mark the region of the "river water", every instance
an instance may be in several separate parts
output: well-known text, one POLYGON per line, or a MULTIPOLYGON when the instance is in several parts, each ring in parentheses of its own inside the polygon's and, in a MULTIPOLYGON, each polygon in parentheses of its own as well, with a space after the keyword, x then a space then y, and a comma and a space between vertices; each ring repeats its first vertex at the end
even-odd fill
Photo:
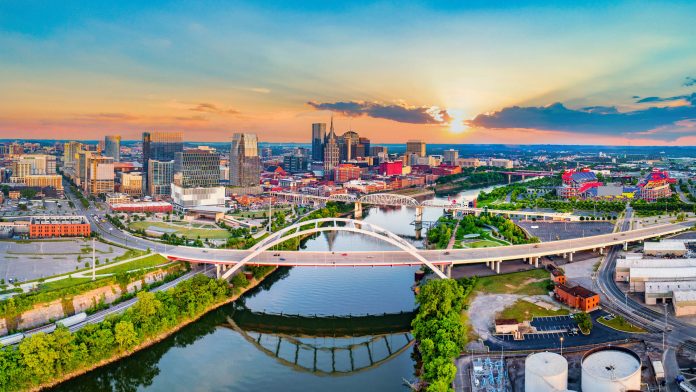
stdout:
MULTIPOLYGON (((408 331, 415 307, 412 286, 416 267, 336 268, 301 268, 279 269, 261 284, 234 303, 215 310, 161 342, 132 356, 59 385, 54 391, 331 391, 407 391, 404 380, 415 380, 412 338, 408 331)), ((352 233, 324 233, 305 242, 303 250, 392 250, 391 246, 372 238, 352 233)), ((415 214, 415 209, 404 208, 371 208, 364 219, 412 241, 417 246, 423 246, 412 224, 415 214)), ((424 211, 423 221, 435 221, 443 211, 431 208, 424 211)), ((458 201, 475 197, 479 190, 471 190, 454 196, 458 201)))

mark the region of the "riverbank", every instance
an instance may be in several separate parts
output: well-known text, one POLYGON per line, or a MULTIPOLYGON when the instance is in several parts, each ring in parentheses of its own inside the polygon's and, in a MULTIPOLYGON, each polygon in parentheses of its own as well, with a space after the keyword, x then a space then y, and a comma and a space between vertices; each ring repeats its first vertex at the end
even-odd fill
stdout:
POLYGON ((58 385, 68 380, 85 374, 104 366, 118 361, 158 343, 190 324, 196 321, 208 313, 220 307, 235 301, 247 292, 253 289, 263 282, 265 278, 278 268, 277 267, 268 271, 262 276, 257 279, 252 277, 247 286, 238 290, 234 290, 232 295, 228 297, 224 300, 210 305, 194 316, 187 318, 175 326, 147 339, 133 347, 108 358, 95 363, 88 367, 77 370, 64 374, 60 378, 31 387, 26 390, 33 391, 41 391, 58 385))
POLYGON ((389 193, 412 197, 414 198, 425 197, 430 196, 436 194, 432 189, 418 188, 407 188, 405 189, 401 189, 389 192, 389 193))

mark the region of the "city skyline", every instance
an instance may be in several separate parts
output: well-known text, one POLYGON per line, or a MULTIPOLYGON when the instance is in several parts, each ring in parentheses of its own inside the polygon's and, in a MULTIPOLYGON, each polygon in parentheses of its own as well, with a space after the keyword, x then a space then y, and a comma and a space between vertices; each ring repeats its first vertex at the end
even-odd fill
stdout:
POLYGON ((292 7, 277 1, 259 5, 242 2, 230 4, 159 2, 146 5, 126 2, 107 7, 69 2, 48 4, 6 3, 0 6, 0 49, 9 55, 0 58, 0 83, 5 93, 0 98, 0 135, 6 137, 20 133, 26 138, 49 138, 68 133, 75 139, 101 139, 116 133, 126 140, 137 140, 143 131, 181 131, 188 141, 229 141, 234 132, 256 133, 265 142, 307 142, 312 123, 327 123, 332 113, 339 134, 351 129, 378 143, 394 143, 426 137, 429 143, 688 145, 696 143, 696 43, 689 39, 696 30, 691 20, 696 6, 687 2, 671 2, 669 8, 652 2, 574 5, 529 1, 508 5, 476 1, 467 5, 364 3, 311 2, 292 7))

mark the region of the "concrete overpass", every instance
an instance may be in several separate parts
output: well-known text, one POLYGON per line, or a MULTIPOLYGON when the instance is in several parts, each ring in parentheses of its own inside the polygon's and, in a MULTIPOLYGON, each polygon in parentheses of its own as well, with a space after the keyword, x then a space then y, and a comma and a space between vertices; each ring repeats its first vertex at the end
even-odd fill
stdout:
POLYGON ((551 255, 562 255, 572 260, 574 252, 590 250, 604 253, 607 247, 620 244, 625 248, 629 243, 672 234, 686 230, 693 226, 693 222, 686 222, 667 224, 623 232, 541 243, 484 248, 441 250, 425 250, 417 249, 404 240, 397 240, 397 236, 377 226, 350 219, 334 218, 328 218, 304 222, 291 226, 259 243, 255 248, 246 250, 207 249, 187 247, 173 247, 162 253, 168 258, 198 263, 208 263, 217 265, 219 270, 227 277, 245 264, 260 265, 331 267, 364 267, 428 265, 439 277, 447 277, 453 265, 463 264, 484 263, 492 269, 499 272, 502 261, 522 259, 538 267, 539 257, 551 255), (347 231, 365 234, 391 244, 396 249, 389 251, 353 251, 341 252, 319 251, 273 251, 274 247, 288 239, 325 231, 347 231))

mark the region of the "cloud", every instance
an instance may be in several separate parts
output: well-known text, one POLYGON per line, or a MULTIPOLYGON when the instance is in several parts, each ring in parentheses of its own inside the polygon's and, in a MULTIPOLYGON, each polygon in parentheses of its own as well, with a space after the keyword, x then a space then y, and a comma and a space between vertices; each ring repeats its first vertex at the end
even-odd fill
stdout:
POLYGON ((272 91, 270 89, 261 87, 256 87, 252 88, 249 88, 249 91, 262 94, 268 94, 272 91))
POLYGON ((694 77, 686 77, 683 86, 686 87, 696 86, 696 78, 694 77))
MULTIPOLYGON (((692 93, 691 95, 683 95, 667 97, 658 97, 656 96, 646 97, 636 100, 636 103, 650 103, 667 102, 671 102, 683 100, 691 103, 692 104, 696 104, 696 93, 692 93)), ((635 98, 640 98, 639 96, 635 98)))
POLYGON ((80 114, 74 119, 82 121, 119 122, 125 122, 136 121, 140 119, 141 117, 134 115, 123 113, 90 113, 86 114, 80 114))
MULTIPOLYGON (((667 107, 651 107, 639 110, 620 112, 614 107, 589 107, 578 109, 568 108, 561 103, 540 107, 508 107, 492 113, 480 114, 473 119, 465 122, 468 126, 491 129, 529 129, 553 131, 560 131, 611 136, 645 135, 653 139, 666 140, 673 140, 684 134, 681 130, 685 121, 696 119, 696 93, 688 96, 683 96, 679 98, 687 101, 687 105, 667 107), (654 132, 648 131, 659 130, 654 132)), ((646 102, 661 102, 670 98, 648 97, 646 102)))
POLYGON ((438 107, 414 106, 408 106, 404 104, 384 104, 376 102, 351 101, 328 103, 322 103, 311 101, 306 103, 317 110, 327 110, 335 112, 351 117, 368 116, 368 117, 386 119, 402 123, 417 124, 443 124, 451 122, 451 118, 447 111, 438 107))
POLYGON ((196 106, 188 109, 188 110, 199 112, 217 114, 227 114, 232 115, 239 114, 238 110, 231 109, 227 109, 219 107, 217 105, 210 103, 201 103, 196 106))

